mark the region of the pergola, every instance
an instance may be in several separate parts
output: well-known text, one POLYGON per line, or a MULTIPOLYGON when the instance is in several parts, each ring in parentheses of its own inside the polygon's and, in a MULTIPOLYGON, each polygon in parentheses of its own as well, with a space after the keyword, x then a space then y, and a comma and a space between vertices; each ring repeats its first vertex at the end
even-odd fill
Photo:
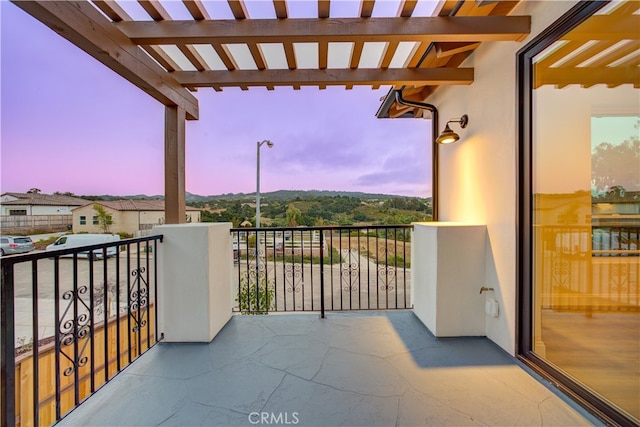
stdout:
MULTIPOLYGON (((199 116, 198 99, 192 94, 202 87, 220 91, 229 86, 244 89, 260 86, 272 90, 277 86, 315 86, 322 90, 331 85, 338 85, 350 89, 355 85, 371 86, 374 90, 385 84, 402 91, 403 98, 415 102, 424 102, 440 85, 471 85, 474 79, 474 70, 460 65, 482 42, 521 41, 530 33, 530 16, 507 16, 520 1, 439 1, 431 16, 412 16, 420 0, 401 0, 395 16, 373 16, 375 0, 361 0, 358 15, 351 17, 332 17, 330 0, 318 0, 317 16, 312 18, 291 18, 287 0, 273 0, 273 19, 251 19, 243 0, 228 0, 226 4, 234 19, 213 19, 206 1, 188 0, 182 2, 191 18, 174 20, 160 0, 137 1, 146 15, 136 20, 127 11, 125 2, 112 0, 42 1, 14 1, 16 5, 165 105, 165 179, 166 223, 184 222, 185 190, 185 120, 197 120, 199 116)), ((387 101, 385 111, 387 117, 422 116, 421 109, 387 101)))

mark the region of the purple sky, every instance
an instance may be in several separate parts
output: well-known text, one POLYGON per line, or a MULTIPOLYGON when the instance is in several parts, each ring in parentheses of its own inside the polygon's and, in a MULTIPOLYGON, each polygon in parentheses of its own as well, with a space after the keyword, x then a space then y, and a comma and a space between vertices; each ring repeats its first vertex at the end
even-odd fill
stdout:
MULTIPOLYGON (((163 106, 11 3, 0 1, 1 27, 1 171, 0 192, 23 192, 35 186, 46 193, 70 191, 77 194, 163 194, 163 106)), ((200 120, 187 122, 186 191, 203 195, 256 191, 256 141, 270 139, 276 145, 270 150, 264 145, 261 152, 261 192, 283 189, 360 191, 426 197, 431 195, 430 122, 416 119, 381 120, 374 117, 388 86, 375 91, 365 87, 355 87, 351 92, 337 86, 321 91, 316 88, 293 89, 280 87, 273 91, 255 87, 247 91, 229 88, 218 94, 211 89, 201 89, 196 95, 200 104, 200 120)))

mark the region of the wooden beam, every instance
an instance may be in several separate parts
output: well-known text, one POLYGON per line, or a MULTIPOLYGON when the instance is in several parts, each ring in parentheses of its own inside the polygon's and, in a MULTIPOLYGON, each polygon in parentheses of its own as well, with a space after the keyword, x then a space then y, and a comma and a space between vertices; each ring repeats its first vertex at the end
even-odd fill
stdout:
POLYGON ((599 54, 603 51, 609 48, 617 43, 616 41, 599 41, 578 53, 562 63, 560 66, 563 67, 574 67, 589 59, 593 58, 594 56, 599 54))
POLYGON ((259 45, 254 43, 250 43, 248 46, 250 52, 258 69, 262 70, 266 69, 266 64, 264 56, 262 51, 259 45))
MULTIPOLYGON (((140 4, 150 17, 156 21, 172 20, 168 12, 158 0, 139 0, 140 4)), ((189 45, 179 45, 176 46, 194 67, 196 70, 201 71, 208 70, 209 68, 204 60, 195 48, 189 45)))
POLYGON ((520 2, 522 0, 516 0, 510 1, 506 0, 502 0, 496 4, 496 5, 490 13, 490 15, 500 15, 504 16, 509 14, 520 2))
POLYGON ((228 0, 228 3, 235 18, 235 19, 239 20, 243 20, 247 18, 248 16, 244 2, 241 0, 228 0))
POLYGON ((324 41, 320 41, 318 44, 319 54, 319 69, 326 69, 328 65, 328 42, 324 41))
POLYGON ((198 100, 187 90, 179 84, 139 47, 134 44, 125 36, 104 16, 93 6, 86 1, 78 2, 54 1, 41 0, 43 1, 14 1, 17 6, 52 29, 60 35, 160 102, 165 105, 179 106, 186 111, 187 119, 198 119, 198 100))
POLYGON ((106 15, 115 22, 126 20, 131 20, 131 18, 126 12, 116 1, 112 0, 94 0, 93 4, 97 7, 106 15))
POLYGON ((292 43, 284 43, 284 47, 285 55, 289 69, 292 70, 297 68, 297 66, 294 47, 292 43))
POLYGON ((363 18, 367 18, 371 17, 375 2, 375 0, 361 0, 359 16, 363 18))
POLYGON ((145 51, 163 67, 169 72, 172 72, 180 69, 176 62, 159 46, 141 46, 145 51))
POLYGON ((183 3, 191 15, 195 20, 211 19, 211 18, 206 9, 200 0, 183 0, 183 3))
POLYGON ((459 1, 460 0, 447 0, 445 1, 440 1, 437 7, 434 11, 435 14, 442 17, 449 16, 451 13, 456 7, 459 1))
POLYGON ((416 68, 419 64, 423 56, 428 50, 432 42, 422 42, 415 48, 410 60, 408 62, 406 66, 409 68, 416 68))
POLYGON ((277 18, 280 19, 284 19, 288 17, 287 1, 285 0, 273 0, 273 3, 277 18))
POLYGON ((177 71, 171 74, 182 84, 189 87, 231 86, 263 86, 267 85, 280 86, 290 86, 299 85, 303 86, 332 85, 385 85, 394 84, 422 86, 427 85, 468 85, 472 83, 474 72, 472 68, 460 68, 390 69, 383 70, 377 69, 336 69, 314 70, 307 69, 283 70, 264 70, 260 71, 248 70, 195 72, 191 71, 177 71))
POLYGON ((170 224, 186 223, 185 211, 186 203, 185 170, 185 112, 182 108, 168 105, 165 109, 165 164, 165 223, 170 224))
POLYGON ((547 68, 559 61, 563 58, 570 54, 585 44, 585 42, 581 41, 570 41, 558 47, 553 51, 548 54, 536 63, 535 66, 543 68, 547 68))
POLYGON ((197 50, 193 46, 185 45, 177 45, 178 48, 193 65, 198 71, 204 71, 209 69, 204 60, 197 50))
POLYGON ((390 119, 391 118, 395 118, 399 117, 408 112, 412 110, 415 107, 411 107, 394 103, 389 109, 388 114, 390 119))
POLYGON ((136 43, 152 45, 193 44, 273 43, 314 42, 351 42, 426 41, 449 42, 514 41, 519 41, 530 33, 531 20, 529 16, 484 16, 482 17, 448 17, 378 18, 292 19, 252 19, 240 21, 230 20, 176 21, 150 22, 152 21, 122 22, 116 24, 120 30, 136 43))
MULTIPOLYGON (((127 21, 131 21, 132 19, 122 7, 115 0, 94 0, 93 4, 97 7, 114 22, 127 21)), ((176 62, 159 46, 146 46, 144 45, 140 47, 144 50, 167 71, 170 72, 180 69, 176 62)))
POLYGON ((479 42, 475 43, 464 43, 460 42, 456 43, 441 42, 436 45, 436 54, 438 58, 448 57, 462 52, 471 51, 477 48, 480 44, 479 42))
POLYGON ((400 2, 399 9, 397 15, 401 17, 410 17, 412 14, 417 4, 417 0, 403 0, 400 2))
POLYGON ((142 7, 149 15, 153 19, 156 21, 166 20, 170 20, 171 18, 169 14, 166 10, 158 0, 139 0, 138 2, 142 7))
POLYGON ((358 68, 362 53, 364 45, 364 43, 360 42, 359 42, 354 43, 354 44, 351 56, 350 63, 350 68, 352 69, 356 69, 358 68))
POLYGON ((221 60, 227 68, 229 70, 234 70, 238 67, 233 60, 231 55, 225 46, 216 43, 212 45, 213 48, 218 55, 221 60))
POLYGON ((560 37, 561 40, 575 40, 579 41, 600 40, 622 40, 627 39, 632 40, 636 40, 640 39, 640 16, 636 15, 624 16, 623 17, 607 15, 594 15, 573 30, 560 37))
POLYGON ((575 84, 587 87, 598 84, 615 85, 627 84, 640 85, 640 74, 637 67, 632 66, 630 67, 585 67, 563 68, 535 68, 534 73, 534 88, 538 88, 544 85, 555 85, 563 87, 569 85, 575 84))
POLYGON ((318 0, 318 18, 329 18, 330 14, 330 0, 318 0))
POLYGON ((383 57, 380 64, 380 68, 385 69, 389 67, 390 63, 391 62, 396 51, 399 43, 397 42, 391 42, 387 44, 383 57))
POLYGON ((606 54, 600 57, 594 62, 589 64, 590 67, 597 67, 609 65, 609 64, 619 60, 634 52, 638 51, 640 48, 640 40, 635 40, 629 42, 606 54))
POLYGON ((631 15, 635 13, 640 7, 640 1, 634 0, 627 0, 629 1, 624 1, 615 6, 615 8, 609 12, 609 16, 618 16, 631 15))

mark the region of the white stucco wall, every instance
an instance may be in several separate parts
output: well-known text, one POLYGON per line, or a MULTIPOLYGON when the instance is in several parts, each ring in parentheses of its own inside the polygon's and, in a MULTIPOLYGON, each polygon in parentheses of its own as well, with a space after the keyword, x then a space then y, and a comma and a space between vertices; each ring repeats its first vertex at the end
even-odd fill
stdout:
POLYGON ((499 317, 486 319, 486 335, 511 354, 515 354, 516 304, 516 266, 517 150, 516 71, 516 53, 532 38, 547 27, 576 3, 571 1, 525 1, 511 15, 532 15, 532 34, 522 42, 505 42, 483 43, 463 65, 475 68, 475 81, 471 86, 440 87, 429 101, 439 108, 441 130, 447 120, 469 114, 469 126, 462 131, 455 123, 451 128, 460 134, 461 140, 456 144, 440 147, 440 179, 439 220, 444 221, 456 221, 486 224, 488 233, 486 256, 486 285, 495 289, 494 296, 498 301, 501 311, 499 317))
POLYGON ((158 305, 158 327, 167 342, 210 342, 228 321, 232 314, 232 303, 231 286, 233 274, 231 223, 202 223, 198 224, 172 224, 153 227, 154 234, 163 234, 163 240, 158 249, 158 305))
POLYGON ((484 285, 485 270, 486 226, 457 223, 428 222, 415 224, 411 242, 412 264, 412 298, 415 314, 436 337, 472 336, 485 336, 485 296, 479 292, 484 285))
POLYGON ((36 205, 2 205, 1 210, 1 215, 10 215, 10 210, 26 210, 26 215, 70 215, 72 209, 76 208, 76 206, 58 206, 36 205))

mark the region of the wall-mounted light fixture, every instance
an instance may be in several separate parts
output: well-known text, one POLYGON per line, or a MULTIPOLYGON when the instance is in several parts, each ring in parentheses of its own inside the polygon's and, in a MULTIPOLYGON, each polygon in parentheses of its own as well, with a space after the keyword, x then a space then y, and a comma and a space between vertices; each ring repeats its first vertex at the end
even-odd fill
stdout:
POLYGON ((436 142, 440 144, 449 144, 454 143, 460 139, 459 135, 451 130, 448 123, 458 123, 462 129, 466 128, 468 121, 468 117, 466 114, 457 119, 449 120, 446 124, 444 129, 441 134, 437 137, 436 142))

